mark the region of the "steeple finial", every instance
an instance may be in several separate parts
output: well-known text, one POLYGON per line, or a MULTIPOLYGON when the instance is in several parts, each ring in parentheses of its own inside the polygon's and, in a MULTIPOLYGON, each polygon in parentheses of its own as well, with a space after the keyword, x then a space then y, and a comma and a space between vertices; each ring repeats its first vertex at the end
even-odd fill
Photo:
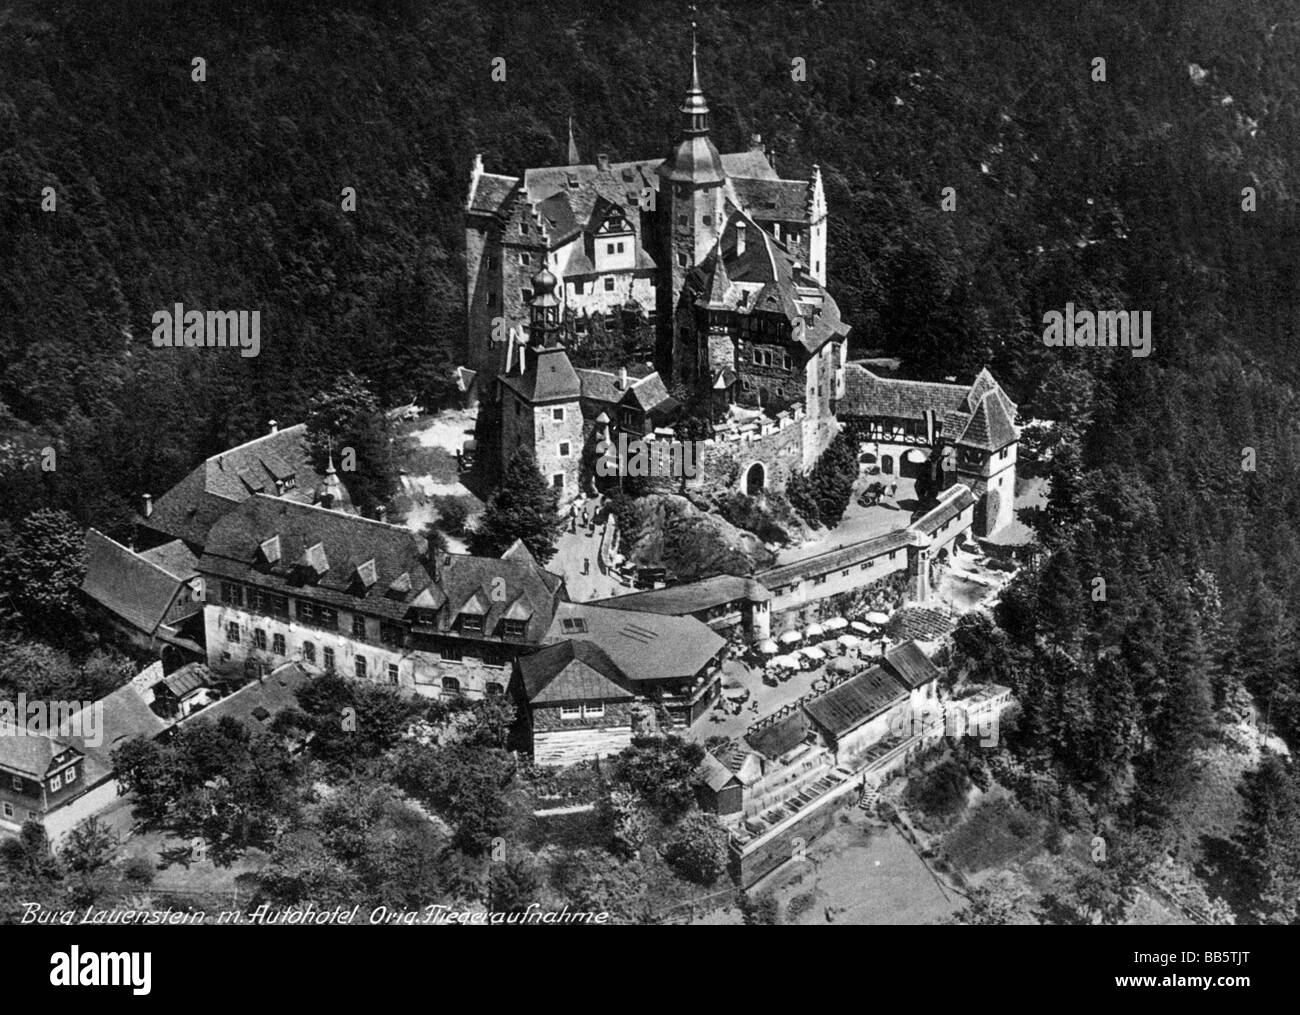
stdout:
POLYGON ((696 5, 692 4, 691 39, 691 56, 692 66, 690 86, 680 110, 686 117, 686 133, 700 135, 708 133, 708 107, 701 87, 698 66, 698 54, 697 23, 694 19, 696 5))
MULTIPOLYGON (((697 30, 697 22, 693 19, 691 23, 692 53, 692 70, 691 91, 701 91, 699 82, 698 63, 697 30)), ((692 4, 692 14, 694 14, 695 8, 692 4)))

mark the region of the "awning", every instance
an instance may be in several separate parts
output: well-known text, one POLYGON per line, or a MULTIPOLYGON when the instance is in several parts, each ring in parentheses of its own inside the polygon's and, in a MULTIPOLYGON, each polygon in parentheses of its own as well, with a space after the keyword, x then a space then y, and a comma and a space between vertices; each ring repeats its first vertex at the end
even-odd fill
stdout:
POLYGON ((859 637, 851 634, 843 634, 837 638, 838 643, 847 647, 853 647, 859 645, 861 640, 859 637))
POLYGON ((879 611, 873 611, 866 615, 865 620, 869 623, 879 625, 884 625, 889 622, 889 618, 887 614, 879 611))
POLYGON ((821 648, 813 647, 811 648, 804 648, 799 651, 805 658, 817 662, 825 662, 826 656, 821 648))
POLYGON ((821 625, 814 623, 806 627, 804 634, 809 639, 822 637, 825 632, 821 625))
POLYGON ((767 655, 774 655, 778 653, 779 649, 777 643, 773 640, 769 639, 761 643, 758 647, 758 651, 767 655))
POLYGON ((790 631, 780 636, 779 641, 783 644, 792 644, 803 640, 803 634, 798 631, 790 631))
POLYGON ((867 624, 859 621, 853 621, 850 625, 851 629, 865 635, 869 636, 875 634, 875 632, 873 628, 867 624))
POLYGON ((914 463, 923 463, 928 460, 926 452, 915 448, 907 451, 905 456, 907 461, 914 463))
POLYGON ((821 625, 824 630, 830 632, 842 630, 848 626, 848 621, 842 617, 833 617, 829 619, 822 621, 821 625))

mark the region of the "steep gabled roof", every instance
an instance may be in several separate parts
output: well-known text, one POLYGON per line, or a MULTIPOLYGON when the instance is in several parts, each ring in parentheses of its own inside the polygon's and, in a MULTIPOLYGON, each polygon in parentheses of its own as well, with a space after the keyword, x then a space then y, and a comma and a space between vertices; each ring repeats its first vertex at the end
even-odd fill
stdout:
POLYGON ((909 689, 918 688, 940 677, 940 672, 920 648, 915 641, 909 640, 888 650, 885 655, 885 667, 909 689))
POLYGON ((402 617, 409 602, 433 580, 423 561, 416 536, 407 529, 335 511, 258 494, 237 505, 213 526, 198 565, 204 573, 254 584, 288 594, 303 592, 312 599, 350 609, 359 608, 381 616, 402 617), (306 577, 300 564, 306 550, 320 543, 331 568, 304 588, 306 577), (281 550, 277 563, 265 564, 259 546, 277 536, 281 550), (357 567, 373 558, 377 581, 367 586, 357 580, 357 567), (388 591, 400 575, 407 574, 414 590, 397 598, 388 591))
POLYGON ((519 658, 518 667, 527 700, 534 705, 616 700, 633 700, 635 696, 626 677, 597 644, 578 640, 565 640, 519 658))
POLYGON ((6 728, 0 731, 0 768, 39 781, 53 768, 64 764, 83 753, 79 749, 48 734, 25 730, 23 735, 17 735, 16 731, 6 728))
POLYGON ((958 444, 987 451, 999 450, 1018 440, 1018 432, 999 392, 991 391, 984 395, 973 413, 962 424, 961 413, 952 413, 945 421, 945 433, 955 432, 954 441, 958 444))
POLYGON ((146 634, 154 634, 184 581, 183 577, 171 573, 158 564, 132 551, 92 528, 86 532, 86 573, 81 586, 82 591, 94 601, 146 634))
POLYGON ((305 424, 297 424, 257 438, 207 459, 158 499, 144 523, 149 528, 183 540, 191 545, 202 546, 213 524, 233 506, 258 492, 276 495, 277 480, 286 481, 283 497, 292 501, 311 503, 325 477, 314 468, 305 424))
POLYGON ((839 413, 856 416, 914 420, 923 420, 927 411, 935 412, 940 420, 964 404, 969 390, 962 386, 953 384, 883 378, 857 363, 848 363, 845 369, 845 397, 839 405, 839 413))
POLYGON ((875 666, 805 703, 804 708, 813 719, 832 736, 841 737, 905 698, 908 694, 900 684, 879 666, 875 666))
POLYGON ((634 683, 647 680, 694 678, 725 646, 725 641, 705 625, 691 617, 677 617, 612 609, 586 604, 564 602, 559 605, 546 637, 547 642, 570 639, 595 641, 624 676, 634 683), (566 630, 565 620, 582 622, 580 631, 570 624, 566 630))
POLYGON ((578 400, 582 393, 582 384, 563 347, 555 346, 531 351, 526 373, 501 375, 501 381, 517 392, 528 402, 534 405, 578 400))
POLYGON ((809 185, 807 181, 788 180, 771 178, 761 179, 736 178, 731 181, 734 193, 745 211, 753 218, 760 221, 800 222, 805 224, 808 220, 809 185))

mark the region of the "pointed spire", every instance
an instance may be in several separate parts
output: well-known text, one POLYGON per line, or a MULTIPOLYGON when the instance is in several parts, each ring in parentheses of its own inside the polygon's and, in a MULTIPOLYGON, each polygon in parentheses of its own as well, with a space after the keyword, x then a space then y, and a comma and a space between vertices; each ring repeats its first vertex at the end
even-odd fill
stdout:
POLYGON ((708 134, 708 118, 709 110, 700 84, 698 59, 697 24, 693 19, 691 24, 692 42, 691 52, 692 66, 692 73, 690 86, 679 110, 686 115, 685 133, 699 135, 708 134))
POLYGON ((567 165, 581 165, 581 159, 573 133, 572 116, 568 117, 568 142, 567 165))

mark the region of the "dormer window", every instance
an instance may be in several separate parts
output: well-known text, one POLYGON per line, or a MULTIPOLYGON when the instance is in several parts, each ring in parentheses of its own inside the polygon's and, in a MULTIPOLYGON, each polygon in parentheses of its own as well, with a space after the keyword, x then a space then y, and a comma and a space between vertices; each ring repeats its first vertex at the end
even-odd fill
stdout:
POLYGON ((462 631, 468 633, 482 633, 483 629, 484 619, 482 615, 463 613, 459 615, 459 626, 462 631))
POLYGON ((375 560, 372 558, 359 565, 356 570, 357 579, 361 584, 367 588, 375 584, 377 580, 377 570, 375 560))
POLYGON ((507 619, 502 621, 502 632, 504 636, 511 637, 524 637, 526 633, 527 622, 524 620, 515 620, 507 619))
POLYGON ((579 186, 579 178, 577 173, 569 173, 567 176, 567 184, 570 189, 577 189, 579 186))
POLYGON ((276 535, 264 541, 259 544, 259 554, 264 564, 271 565, 278 563, 281 558, 281 546, 279 536, 276 535))

